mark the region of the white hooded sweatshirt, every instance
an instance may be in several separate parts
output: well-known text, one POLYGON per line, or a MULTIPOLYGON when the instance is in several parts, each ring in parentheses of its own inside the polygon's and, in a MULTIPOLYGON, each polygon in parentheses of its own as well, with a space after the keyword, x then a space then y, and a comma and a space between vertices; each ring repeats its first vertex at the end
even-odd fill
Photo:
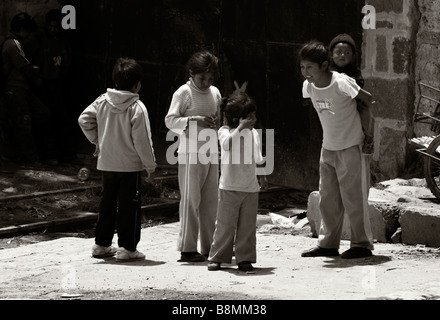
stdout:
POLYGON ((139 95, 128 91, 122 91, 114 89, 107 89, 107 92, 99 97, 83 111, 78 120, 80 126, 87 139, 98 147, 99 151, 97 165, 97 169, 102 171, 123 172, 135 172, 145 170, 150 173, 154 172, 156 166, 152 140, 151 137, 151 129, 147 110, 144 105, 139 99, 139 95))

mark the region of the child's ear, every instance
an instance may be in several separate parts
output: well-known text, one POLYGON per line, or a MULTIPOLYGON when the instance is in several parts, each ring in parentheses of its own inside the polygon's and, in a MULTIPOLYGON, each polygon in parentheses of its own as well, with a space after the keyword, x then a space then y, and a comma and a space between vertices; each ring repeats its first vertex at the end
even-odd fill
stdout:
POLYGON ((327 71, 329 67, 329 63, 328 61, 324 61, 321 65, 321 70, 323 71, 327 71))

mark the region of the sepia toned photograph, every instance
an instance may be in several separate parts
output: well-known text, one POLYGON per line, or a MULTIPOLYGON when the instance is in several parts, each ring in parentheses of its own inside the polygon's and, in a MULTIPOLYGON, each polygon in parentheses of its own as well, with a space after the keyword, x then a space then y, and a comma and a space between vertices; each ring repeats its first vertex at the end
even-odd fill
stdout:
MULTIPOLYGON (((155 318, 186 318, 238 319, 248 317, 277 319, 302 305, 310 311, 328 312, 311 301, 440 301, 440 163, 440 1, 418 0, 81 0, 0 0, 0 271, 0 302, 15 309, 21 300, 69 304, 81 301, 136 301, 136 305, 115 304, 115 308, 138 306, 155 310, 155 318)), ((113 304, 102 305, 108 313, 113 304)))

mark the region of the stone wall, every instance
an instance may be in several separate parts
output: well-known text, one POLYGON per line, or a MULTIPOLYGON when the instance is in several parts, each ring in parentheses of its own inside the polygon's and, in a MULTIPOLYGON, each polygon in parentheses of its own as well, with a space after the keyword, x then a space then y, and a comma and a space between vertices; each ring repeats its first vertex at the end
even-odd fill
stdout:
MULTIPOLYGON (((416 47, 415 72, 415 78, 416 82, 422 82, 436 88, 440 88, 440 13, 440 1, 424 0, 418 0, 418 4, 420 15, 417 37, 416 47)), ((430 126, 422 123, 416 123, 414 127, 414 131, 417 136, 421 136, 425 135, 432 136, 433 132, 430 130, 430 126)), ((433 112, 436 104, 424 99, 422 99, 419 112, 433 112)), ((424 89, 423 94, 432 97, 437 100, 440 100, 440 94, 434 90, 424 89)), ((415 104, 416 109, 419 101, 420 91, 417 85, 415 104)))
POLYGON ((365 89, 373 94, 375 102, 373 107, 375 142, 375 151, 372 157, 372 172, 376 179, 380 181, 401 176, 411 165, 412 156, 408 141, 413 133, 413 122, 416 73, 415 74, 416 38, 420 16, 417 2, 413 0, 393 0, 389 1, 377 0, 366 0, 365 4, 373 6, 376 12, 376 29, 364 29, 362 68, 362 72, 366 81, 365 89))

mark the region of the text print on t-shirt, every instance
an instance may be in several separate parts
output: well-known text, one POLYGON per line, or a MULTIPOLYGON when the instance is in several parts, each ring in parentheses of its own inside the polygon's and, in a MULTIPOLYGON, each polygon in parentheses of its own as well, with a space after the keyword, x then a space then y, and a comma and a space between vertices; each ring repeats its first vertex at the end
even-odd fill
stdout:
POLYGON ((323 113, 331 115, 335 115, 335 113, 333 110, 333 99, 326 99, 322 100, 316 100, 316 109, 319 113, 323 113))

